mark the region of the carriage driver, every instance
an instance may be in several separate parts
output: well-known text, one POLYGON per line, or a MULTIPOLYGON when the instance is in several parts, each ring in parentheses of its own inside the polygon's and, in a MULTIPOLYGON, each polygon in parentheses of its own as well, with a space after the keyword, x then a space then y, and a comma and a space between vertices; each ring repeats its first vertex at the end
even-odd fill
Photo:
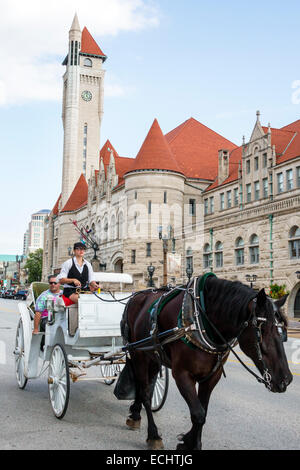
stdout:
POLYGON ((84 259, 86 247, 82 242, 75 243, 73 249, 75 256, 63 263, 60 273, 57 277, 63 286, 64 288, 63 293, 63 297, 66 305, 74 303, 74 304, 78 303, 78 295, 76 292, 76 288, 82 288, 87 290, 86 286, 89 285, 90 292, 96 291, 99 287, 99 286, 94 279, 94 275, 92 267, 90 263, 84 259))

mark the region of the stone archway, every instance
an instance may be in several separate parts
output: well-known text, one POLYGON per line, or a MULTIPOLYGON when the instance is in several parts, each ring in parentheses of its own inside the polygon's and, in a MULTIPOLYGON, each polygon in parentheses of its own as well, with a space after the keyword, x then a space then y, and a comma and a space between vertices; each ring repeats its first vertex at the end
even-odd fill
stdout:
POLYGON ((298 282, 292 289, 289 296, 288 297, 288 316, 291 318, 296 318, 294 317, 300 318, 300 282, 298 282))
POLYGON ((121 273, 123 273, 123 259, 118 259, 114 264, 114 272, 121 273))

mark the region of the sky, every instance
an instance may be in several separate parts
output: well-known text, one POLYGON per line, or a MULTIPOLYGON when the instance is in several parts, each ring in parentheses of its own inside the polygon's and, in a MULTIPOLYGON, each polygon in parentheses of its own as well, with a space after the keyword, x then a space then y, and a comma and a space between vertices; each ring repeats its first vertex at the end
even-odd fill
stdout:
POLYGON ((86 26, 108 58, 104 65, 106 71, 105 84, 104 115, 101 130, 101 147, 109 138, 119 155, 135 158, 155 117, 165 134, 189 118, 193 117, 238 145, 242 143, 243 134, 249 140, 256 118, 256 111, 261 110, 261 124, 279 128, 300 118, 300 89, 299 32, 300 4, 299 0, 266 0, 262 3, 257 0, 115 0, 54 0, 47 2, 40 0, 0 0, 0 139, 0 192, 2 211, 0 221, 0 254, 21 254, 24 236, 32 213, 42 209, 52 209, 61 191, 63 136, 61 113, 63 62, 68 50, 68 33, 76 10, 81 28, 86 26))

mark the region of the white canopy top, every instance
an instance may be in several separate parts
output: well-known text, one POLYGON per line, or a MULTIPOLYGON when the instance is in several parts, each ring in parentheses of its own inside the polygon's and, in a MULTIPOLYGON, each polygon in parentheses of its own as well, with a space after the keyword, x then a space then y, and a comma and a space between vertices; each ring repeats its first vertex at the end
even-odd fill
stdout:
POLYGON ((99 282, 116 283, 132 284, 133 283, 133 279, 131 275, 130 274, 122 273, 118 273, 112 272, 114 273, 104 272, 94 272, 94 275, 95 281, 99 282))

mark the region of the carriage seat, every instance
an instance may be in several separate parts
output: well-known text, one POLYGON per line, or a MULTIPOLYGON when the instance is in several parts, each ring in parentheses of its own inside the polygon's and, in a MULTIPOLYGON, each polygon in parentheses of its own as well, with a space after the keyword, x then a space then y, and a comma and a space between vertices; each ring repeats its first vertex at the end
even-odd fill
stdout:
POLYGON ((35 314, 35 304, 37 299, 42 292, 49 289, 49 285, 48 283, 38 282, 34 282, 30 285, 29 292, 29 293, 27 297, 27 308, 28 306, 33 315, 35 314))
POLYGON ((75 334, 78 328, 78 304, 73 304, 68 307, 68 325, 69 335, 71 336, 75 336, 75 334))

